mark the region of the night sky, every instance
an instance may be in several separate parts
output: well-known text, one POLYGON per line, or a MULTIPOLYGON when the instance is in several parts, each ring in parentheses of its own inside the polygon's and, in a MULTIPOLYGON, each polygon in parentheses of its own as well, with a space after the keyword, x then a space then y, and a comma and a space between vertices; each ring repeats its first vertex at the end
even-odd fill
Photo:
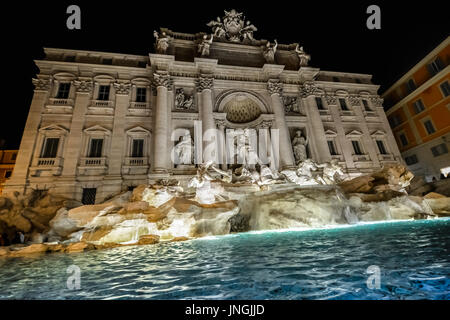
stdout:
POLYGON ((205 24, 218 16, 223 17, 223 10, 235 9, 242 13, 259 29, 255 34, 256 39, 276 40, 285 44, 299 42, 312 57, 310 65, 323 70, 373 74, 374 83, 381 85, 380 94, 385 90, 449 35, 450 23, 444 1, 393 1, 389 2, 375 1, 257 1, 190 1, 75 1, 40 1, 30 4, 25 1, 16 1, 11 5, 2 7, 3 80, 7 89, 2 95, 11 97, 7 103, 2 105, 0 139, 6 140, 5 148, 18 148, 31 101, 33 89, 31 79, 39 71, 32 60, 44 58, 43 47, 90 50, 145 55, 153 51, 153 30, 163 27, 179 32, 192 33, 211 31, 205 24), (66 26, 66 9, 72 3, 81 7, 81 30, 68 30, 66 26), (366 9, 372 3, 381 7, 381 30, 369 30, 366 26, 366 9), (8 16, 14 19, 3 19, 8 16))

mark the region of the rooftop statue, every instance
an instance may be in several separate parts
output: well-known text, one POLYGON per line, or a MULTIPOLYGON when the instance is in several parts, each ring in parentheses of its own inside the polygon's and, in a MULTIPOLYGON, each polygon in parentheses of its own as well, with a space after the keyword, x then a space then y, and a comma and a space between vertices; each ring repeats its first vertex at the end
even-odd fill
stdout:
POLYGON ((308 66, 309 61, 311 60, 311 56, 308 54, 306 54, 302 47, 299 46, 299 44, 296 45, 295 51, 297 54, 299 58, 300 63, 300 67, 304 67, 308 66))
POLYGON ((210 47, 213 41, 213 39, 214 35, 212 33, 211 36, 209 40, 207 35, 204 35, 203 38, 202 42, 198 45, 198 53, 200 53, 201 57, 208 57, 210 54, 210 47))
POLYGON ((225 15, 222 20, 219 16, 216 20, 211 21, 206 25, 212 28, 212 31, 215 37, 228 40, 234 42, 240 42, 247 39, 253 42, 253 32, 257 31, 257 28, 249 21, 245 21, 245 17, 243 17, 243 13, 240 13, 233 9, 230 11, 224 11, 225 15))
POLYGON ((154 36, 156 40, 156 45, 155 43, 156 51, 159 54, 166 54, 167 50, 169 46, 170 38, 166 33, 167 32, 162 32, 160 35, 155 29, 154 34, 154 36))
POLYGON ((275 44, 273 46, 269 40, 264 48, 263 46, 263 55, 267 63, 272 64, 275 62, 275 54, 277 50, 278 44, 276 39, 274 40, 275 44))

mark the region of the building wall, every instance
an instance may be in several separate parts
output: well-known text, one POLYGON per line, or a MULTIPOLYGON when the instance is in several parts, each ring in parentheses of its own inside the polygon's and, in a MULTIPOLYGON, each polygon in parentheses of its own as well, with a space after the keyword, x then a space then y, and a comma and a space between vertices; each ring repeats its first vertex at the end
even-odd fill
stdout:
MULTIPOLYGON (((372 84, 370 75, 363 75, 322 71, 314 68, 303 67, 298 70, 285 70, 283 65, 265 64, 261 67, 248 67, 237 65, 220 65, 216 59, 196 58, 192 61, 177 61, 175 56, 152 54, 147 57, 70 50, 46 49, 47 59, 36 62, 41 72, 34 81, 35 89, 13 176, 4 190, 9 193, 16 191, 28 193, 35 189, 47 190, 80 200, 84 189, 96 189, 95 201, 98 202, 128 188, 160 179, 176 178, 186 181, 197 171, 194 165, 175 167, 169 157, 174 144, 171 136, 175 129, 186 129, 194 136, 194 121, 201 120, 204 128, 214 128, 223 132, 227 128, 272 128, 280 131, 280 166, 285 168, 295 166, 291 142, 296 131, 301 130, 308 139, 308 155, 317 162, 324 162, 336 158, 351 176, 376 170, 385 164, 402 160, 377 91, 379 86, 372 84), (246 124, 229 123, 223 102, 237 94, 253 99, 261 111, 261 115, 246 124), (178 110, 175 105, 176 93, 181 87, 188 96, 194 97, 194 108, 190 110, 178 110), (140 137, 145 140, 144 155, 141 159, 132 158, 130 143, 132 137, 140 137), (46 138, 59 138, 57 152, 51 158, 43 157, 42 151, 46 138), (101 157, 89 158, 89 144, 92 138, 102 138, 104 142, 101 157), (286 110, 285 97, 297 98, 297 110, 293 112, 286 110), (105 101, 98 100, 101 85, 110 87, 110 98, 105 101), (145 88, 148 100, 144 104, 136 101, 137 88, 145 88), (62 83, 71 84, 67 98, 57 97, 62 83), (362 155, 356 155, 351 140, 359 141, 362 151, 362 155), (337 154, 331 155, 326 141, 334 141, 337 154), (382 140, 387 152, 381 155, 375 140, 382 140), (345 99, 349 110, 343 112, 338 99, 345 99), (321 98, 324 108, 320 111, 315 98, 321 98), (363 106, 363 99, 367 102, 368 110, 363 106), (112 56, 106 65, 101 63, 112 56)), ((243 45, 242 50, 257 52, 259 48, 243 45)), ((287 56, 289 52, 280 50, 280 55, 287 56)), ((185 40, 179 42, 180 47, 186 45, 185 40)), ((171 44, 178 45, 176 37, 171 44)), ((222 42, 219 49, 226 50, 222 42)))
POLYGON ((18 150, 0 150, 0 194, 2 194, 3 188, 7 180, 9 180, 12 175, 18 152, 18 150))
POLYGON ((425 176, 427 180, 440 177, 442 169, 450 166, 450 153, 444 153, 438 156, 433 156, 431 148, 443 144, 450 150, 448 137, 450 130, 450 96, 445 95, 441 87, 443 83, 450 83, 450 38, 448 38, 423 59, 419 64, 415 66, 393 86, 382 95, 385 99, 391 101, 392 106, 386 113, 392 124, 396 117, 400 117, 402 122, 392 128, 392 129, 403 158, 415 156, 420 161, 409 167, 415 174, 425 176), (430 72, 430 65, 437 57, 441 61, 440 70, 430 72), (424 110, 417 114, 413 104, 419 100, 423 102, 424 110), (435 132, 430 134, 427 131, 424 124, 428 119, 432 122, 435 132), (411 92, 407 90, 406 82, 412 78, 417 88, 411 92), (409 143, 404 147, 399 137, 402 133, 406 135, 409 143))

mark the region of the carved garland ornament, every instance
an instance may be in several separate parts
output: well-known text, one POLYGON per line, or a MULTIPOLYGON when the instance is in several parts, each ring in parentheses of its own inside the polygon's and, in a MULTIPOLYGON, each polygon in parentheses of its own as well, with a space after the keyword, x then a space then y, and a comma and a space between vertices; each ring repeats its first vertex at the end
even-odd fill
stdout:
POLYGON ((131 85, 130 83, 116 82, 113 85, 116 92, 116 94, 123 95, 127 95, 130 93, 131 85))
POLYGON ((318 93, 318 89, 316 85, 314 83, 310 82, 305 82, 304 84, 300 86, 299 90, 300 92, 300 96, 303 98, 305 98, 311 95, 317 94, 318 93))
POLYGON ((76 88, 77 92, 84 93, 88 93, 92 91, 93 86, 93 82, 90 80, 74 80, 73 83, 76 88))

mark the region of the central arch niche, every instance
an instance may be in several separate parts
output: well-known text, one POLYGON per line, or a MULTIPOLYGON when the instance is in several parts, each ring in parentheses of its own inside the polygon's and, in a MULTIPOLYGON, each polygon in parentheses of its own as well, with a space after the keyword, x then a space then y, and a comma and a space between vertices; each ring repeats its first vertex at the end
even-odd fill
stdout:
POLYGON ((219 101, 219 106, 218 111, 226 114, 226 120, 231 123, 237 124, 241 124, 250 123, 258 119, 263 114, 267 113, 267 109, 263 102, 257 97, 253 94, 249 92, 241 91, 233 91, 225 93, 219 101))

